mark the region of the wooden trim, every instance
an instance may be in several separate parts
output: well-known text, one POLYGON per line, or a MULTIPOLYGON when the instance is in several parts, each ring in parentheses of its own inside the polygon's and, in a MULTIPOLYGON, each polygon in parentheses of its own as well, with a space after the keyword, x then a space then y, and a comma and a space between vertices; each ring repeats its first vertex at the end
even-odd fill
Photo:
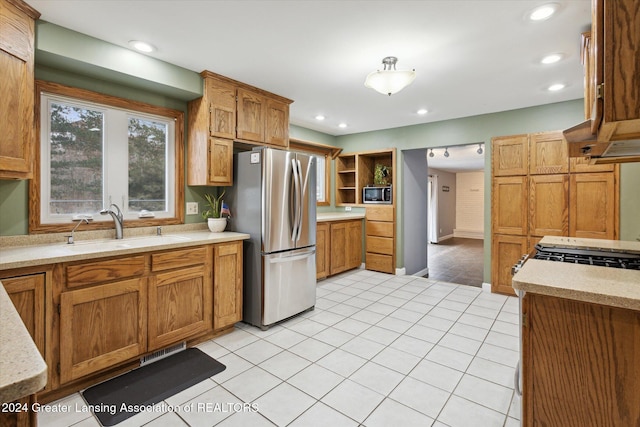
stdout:
MULTIPOLYGON (((29 183, 29 203, 28 207, 29 217, 28 225, 30 234, 65 232, 70 232, 75 223, 42 224, 40 220, 41 216, 41 179, 40 168, 41 164, 40 141, 40 114, 41 110, 40 95, 45 92, 126 109, 167 117, 175 119, 175 142, 174 146, 175 170, 174 206, 175 216, 171 218, 162 218, 127 220, 123 224, 124 228, 130 228, 180 224, 184 224, 184 189, 185 183, 184 172, 184 112, 141 102, 113 96, 51 82, 36 80, 35 84, 36 90, 34 103, 35 141, 33 178, 29 183)), ((82 230, 94 230, 113 229, 113 224, 109 221, 100 221, 82 225, 82 230)))
POLYGON ((26 3, 21 0, 3 0, 12 5, 35 20, 39 19, 41 15, 38 11, 26 3))
POLYGON ((200 76, 204 79, 208 79, 206 78, 215 79, 227 83, 229 83, 235 86, 242 89, 251 91, 270 98, 276 99, 284 103, 289 104, 293 103, 295 101, 281 96, 256 87, 247 84, 219 74, 206 70, 205 70, 200 73, 200 76))
POLYGON ((289 144, 289 148, 293 150, 302 150, 312 152, 314 152, 331 155, 330 156, 332 160, 336 158, 342 151, 344 149, 326 144, 293 138, 290 138, 289 144))

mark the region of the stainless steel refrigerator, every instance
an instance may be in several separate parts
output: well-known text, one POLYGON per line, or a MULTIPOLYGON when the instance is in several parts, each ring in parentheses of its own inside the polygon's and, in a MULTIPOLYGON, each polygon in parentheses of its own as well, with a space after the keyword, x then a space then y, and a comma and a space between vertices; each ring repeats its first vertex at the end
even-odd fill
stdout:
POLYGON ((312 156, 268 148, 262 148, 234 154, 234 183, 229 204, 232 211, 231 230, 250 234, 250 239, 244 241, 244 288, 243 321, 265 329, 277 322, 313 308, 316 300, 316 264, 315 260, 316 228, 316 159, 312 156))

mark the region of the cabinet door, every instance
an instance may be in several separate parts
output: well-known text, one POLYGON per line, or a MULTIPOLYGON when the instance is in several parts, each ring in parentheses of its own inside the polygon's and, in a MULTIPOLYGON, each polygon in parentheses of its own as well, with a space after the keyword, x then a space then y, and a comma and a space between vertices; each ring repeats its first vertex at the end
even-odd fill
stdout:
POLYGON ((241 320, 243 316, 242 308, 243 304, 243 242, 233 242, 231 243, 219 244, 214 246, 214 278, 213 285, 214 291, 213 302, 214 312, 213 314, 214 330, 219 330, 232 325, 241 320))
POLYGON ((267 99, 266 106, 266 116, 265 139, 266 143, 284 147, 288 147, 289 143, 289 104, 272 99, 267 99))
POLYGON ((572 174, 570 178, 570 190, 569 235, 573 237, 608 239, 617 239, 617 226, 618 204, 617 187, 615 181, 615 173, 584 173, 582 174, 572 174))
POLYGON ((527 235, 527 213, 528 203, 527 176, 516 176, 514 177, 498 177, 493 179, 492 198, 492 232, 498 234, 527 235))
POLYGON ((209 101, 209 112, 210 116, 209 123, 210 136, 215 137, 233 139, 236 137, 236 95, 235 86, 209 78, 205 79, 206 89, 206 95, 209 101))
POLYGON ((237 89, 237 138, 244 140, 259 142, 264 142, 265 138, 265 121, 266 103, 265 98, 258 94, 242 89, 237 89))
POLYGON ((529 150, 530 150, 529 170, 531 175, 540 174, 554 174, 567 173, 569 168, 568 155, 568 145, 561 132, 545 132, 531 134, 529 150))
POLYGON ((229 139, 215 138, 209 138, 209 177, 210 185, 223 186, 233 186, 233 141, 229 139))
POLYGON ((60 297, 60 382, 65 383, 112 366, 138 356, 146 351, 147 305, 146 279, 131 279, 62 293, 60 297))
POLYGON ((570 172, 573 173, 605 172, 615 172, 616 164, 590 164, 590 160, 588 158, 580 157, 571 157, 570 160, 570 172))
POLYGON ((329 273, 329 247, 330 243, 329 228, 330 228, 328 223, 318 223, 316 227, 316 268, 317 272, 316 276, 318 279, 327 277, 329 273))
POLYGON ((347 240, 347 258, 346 265, 347 269, 358 268, 362 261, 362 220, 357 220, 355 221, 351 221, 347 223, 347 228, 346 232, 347 240))
POLYGON ((173 344, 191 336, 211 330, 212 326, 212 281, 211 274, 203 265, 171 271, 154 275, 150 278, 148 293, 148 352, 173 344))
POLYGON ((521 257, 529 252, 526 237, 522 236, 494 235, 492 241, 491 271, 492 277, 491 287, 493 292, 514 295, 516 294, 512 287, 512 281, 511 268, 521 257))
POLYGON ((527 293, 523 302, 523 311, 527 316, 528 322, 523 328, 523 400, 523 426, 637 426, 640 419, 640 372, 637 361, 637 350, 640 346, 640 311, 612 307, 531 293, 527 293))
POLYGON ((498 137, 492 139, 492 171, 494 176, 505 176, 526 175, 528 172, 528 134, 498 137))
POLYGON ((530 209, 530 234, 536 236, 543 236, 547 235, 560 236, 568 236, 568 175, 539 175, 530 177, 530 201, 529 205, 530 209))
POLYGON ((332 223, 330 227, 330 243, 331 249, 330 253, 331 257, 330 270, 331 275, 347 270, 347 228, 345 222, 339 222, 335 223, 332 223))
POLYGON ((2 282, 8 295, 39 350, 44 358, 45 305, 45 296, 44 292, 45 280, 45 274, 34 274, 32 275, 9 278, 3 278, 2 282))
MULTIPOLYGON (((7 178, 28 179, 32 178, 33 169, 34 109, 34 17, 25 12, 31 7, 18 8, 10 2, 2 1, 0 5, 0 73, 2 80, 0 87, 0 153, 0 178, 7 178)), ((38 13, 31 9, 31 13, 38 13)))

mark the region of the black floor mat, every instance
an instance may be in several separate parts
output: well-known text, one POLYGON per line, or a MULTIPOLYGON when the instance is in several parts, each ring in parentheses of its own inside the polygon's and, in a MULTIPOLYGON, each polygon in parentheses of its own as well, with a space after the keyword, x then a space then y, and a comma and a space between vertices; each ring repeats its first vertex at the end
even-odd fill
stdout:
POLYGON ((82 392, 85 399, 103 426, 112 426, 130 417, 167 398, 224 370, 225 366, 196 348, 191 348, 171 356, 91 387, 82 392))

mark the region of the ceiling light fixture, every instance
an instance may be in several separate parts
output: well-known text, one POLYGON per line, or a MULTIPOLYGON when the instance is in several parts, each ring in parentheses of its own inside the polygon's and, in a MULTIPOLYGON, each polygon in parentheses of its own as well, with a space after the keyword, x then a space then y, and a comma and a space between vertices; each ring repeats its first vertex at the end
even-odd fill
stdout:
POLYGON ((560 83, 556 84, 554 84, 548 87, 548 90, 553 92, 561 90, 565 88, 565 85, 560 83))
POLYGON ((316 114, 315 119, 321 121, 325 120, 325 116, 320 114, 318 115, 317 116, 316 114))
POLYGON ((341 123, 337 126, 340 128, 346 128, 347 126, 347 124, 345 123, 341 123))
POLYGON ((429 156, 430 157, 434 157, 433 149, 430 149, 429 156))
POLYGON ((445 148, 445 151, 443 155, 448 158, 450 154, 449 155, 448 148, 445 148))
POLYGON ((418 111, 417 109, 417 114, 422 115, 424 115, 428 113, 428 110, 426 109, 419 109, 418 111))
POLYGON ((131 40, 130 42, 129 40, 129 45, 135 49, 142 52, 148 53, 152 52, 156 50, 154 46, 146 42, 137 40, 131 40))
POLYGON ((382 61, 384 68, 383 70, 377 70, 372 72, 366 77, 364 85, 369 88, 373 89, 378 92, 389 96, 398 92, 410 84, 415 78, 415 70, 396 70, 397 57, 385 57, 382 61))
POLYGON ((527 15, 530 20, 535 21, 540 21, 548 19, 558 10, 559 6, 557 3, 550 3, 539 6, 530 11, 527 15))
POLYGON ((482 143, 481 145, 479 142, 479 148, 476 150, 477 154, 482 155, 483 153, 482 143))
POLYGON ((555 53, 546 56, 542 58, 541 63, 546 65, 548 64, 552 64, 558 62, 563 58, 563 54, 559 53, 555 53))

